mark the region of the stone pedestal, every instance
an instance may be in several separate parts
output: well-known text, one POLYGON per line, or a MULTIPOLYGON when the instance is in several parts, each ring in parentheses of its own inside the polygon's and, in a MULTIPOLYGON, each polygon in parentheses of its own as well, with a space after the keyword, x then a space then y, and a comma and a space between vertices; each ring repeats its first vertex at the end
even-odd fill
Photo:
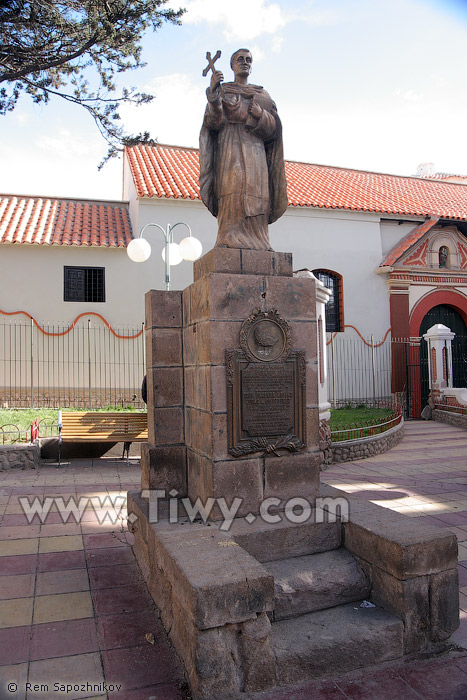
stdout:
MULTIPOLYGON (((182 292, 150 291, 146 296, 147 368, 149 440, 142 453, 142 488, 174 490, 181 496, 188 495, 191 501, 224 498, 229 505, 235 497, 243 501, 237 515, 257 514, 263 500, 272 497, 285 501, 296 496, 314 499, 319 483, 319 422, 316 299, 316 280, 309 278, 293 278, 291 254, 273 252, 215 248, 194 264, 194 283, 182 292), (240 349, 240 331, 244 322, 256 310, 267 311, 276 309, 290 327, 291 347, 303 351, 306 392, 304 404, 305 444, 299 451, 276 450, 276 454, 258 450, 236 458, 228 450, 228 428, 226 349, 240 349)), ((213 517, 219 517, 219 509, 213 509, 213 517)))
MULTIPOLYGON (((456 537, 426 524, 415 528, 412 519, 322 485, 319 491, 319 467, 325 451, 319 432, 319 386, 324 383, 324 367, 319 375, 319 324, 316 317, 316 280, 311 277, 293 277, 290 254, 215 248, 194 265, 194 283, 182 292, 149 291, 146 298, 148 415, 149 441, 142 449, 142 491, 128 494, 128 521, 135 536, 134 553, 173 645, 182 660, 195 700, 217 700, 221 697, 247 697, 251 693, 329 673, 329 668, 345 671, 398 658, 407 653, 439 651, 458 624, 456 537), (369 598, 377 607, 360 608, 361 598, 369 598)), ((321 328, 321 361, 324 356, 321 328)))

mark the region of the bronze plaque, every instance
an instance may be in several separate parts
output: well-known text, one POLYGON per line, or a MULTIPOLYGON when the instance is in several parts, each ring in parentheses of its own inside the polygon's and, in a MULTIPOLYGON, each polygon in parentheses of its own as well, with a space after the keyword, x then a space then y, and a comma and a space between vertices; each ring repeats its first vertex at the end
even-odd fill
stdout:
POLYGON ((261 451, 264 455, 273 454, 279 457, 279 450, 297 451, 306 447, 306 403, 305 399, 306 377, 305 350, 291 349, 291 337, 289 324, 281 317, 276 309, 265 311, 256 308, 242 326, 240 332, 240 349, 226 350, 228 409, 228 452, 236 457, 261 451))
POLYGON ((241 412, 242 418, 241 429, 243 438, 251 438, 259 436, 272 436, 289 434, 294 428, 294 397, 295 393, 294 378, 294 365, 290 362, 280 362, 271 366, 254 363, 249 363, 240 369, 241 399, 241 412))

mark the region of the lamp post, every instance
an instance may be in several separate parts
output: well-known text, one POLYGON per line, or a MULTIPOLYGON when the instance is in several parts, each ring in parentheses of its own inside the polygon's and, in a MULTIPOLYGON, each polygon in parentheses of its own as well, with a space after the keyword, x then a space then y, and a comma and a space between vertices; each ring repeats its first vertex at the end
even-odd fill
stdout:
POLYGON ((162 257, 165 263, 165 287, 166 291, 170 291, 170 267, 179 264, 182 260, 191 261, 195 261, 201 256, 202 250, 202 245, 200 241, 192 235, 189 225, 183 222, 179 222, 173 225, 167 223, 167 230, 158 224, 154 223, 148 223, 142 228, 138 238, 131 240, 127 247, 127 253, 130 259, 134 262, 144 262, 149 259, 151 252, 151 247, 149 243, 142 235, 148 227, 156 227, 163 233, 165 241, 165 245, 162 251, 162 257), (187 227, 189 232, 189 236, 185 238, 178 244, 173 241, 173 229, 179 225, 183 225, 187 227))

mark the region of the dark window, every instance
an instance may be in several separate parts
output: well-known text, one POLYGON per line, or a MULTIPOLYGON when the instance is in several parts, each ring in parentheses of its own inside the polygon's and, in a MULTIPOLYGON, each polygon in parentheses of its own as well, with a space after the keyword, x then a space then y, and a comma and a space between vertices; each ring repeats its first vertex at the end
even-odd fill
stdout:
POLYGON ((324 284, 326 288, 330 290, 331 295, 327 304, 325 313, 326 329, 327 332, 339 332, 344 330, 343 325, 343 305, 342 282, 342 277, 336 273, 326 270, 319 269, 313 270, 313 274, 324 284))
POLYGON ((105 302, 105 268, 101 267, 74 267, 64 266, 64 301, 75 302, 105 302))

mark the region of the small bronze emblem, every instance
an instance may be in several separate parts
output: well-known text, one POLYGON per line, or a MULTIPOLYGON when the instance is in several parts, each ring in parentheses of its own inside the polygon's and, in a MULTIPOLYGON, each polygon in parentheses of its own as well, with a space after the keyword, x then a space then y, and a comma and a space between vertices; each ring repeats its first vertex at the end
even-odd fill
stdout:
POLYGON ((252 314, 242 325, 240 333, 240 343, 243 350, 248 358, 255 361, 268 362, 277 361, 287 356, 290 350, 290 329, 288 323, 281 317, 275 308, 265 312, 255 309, 252 314))

